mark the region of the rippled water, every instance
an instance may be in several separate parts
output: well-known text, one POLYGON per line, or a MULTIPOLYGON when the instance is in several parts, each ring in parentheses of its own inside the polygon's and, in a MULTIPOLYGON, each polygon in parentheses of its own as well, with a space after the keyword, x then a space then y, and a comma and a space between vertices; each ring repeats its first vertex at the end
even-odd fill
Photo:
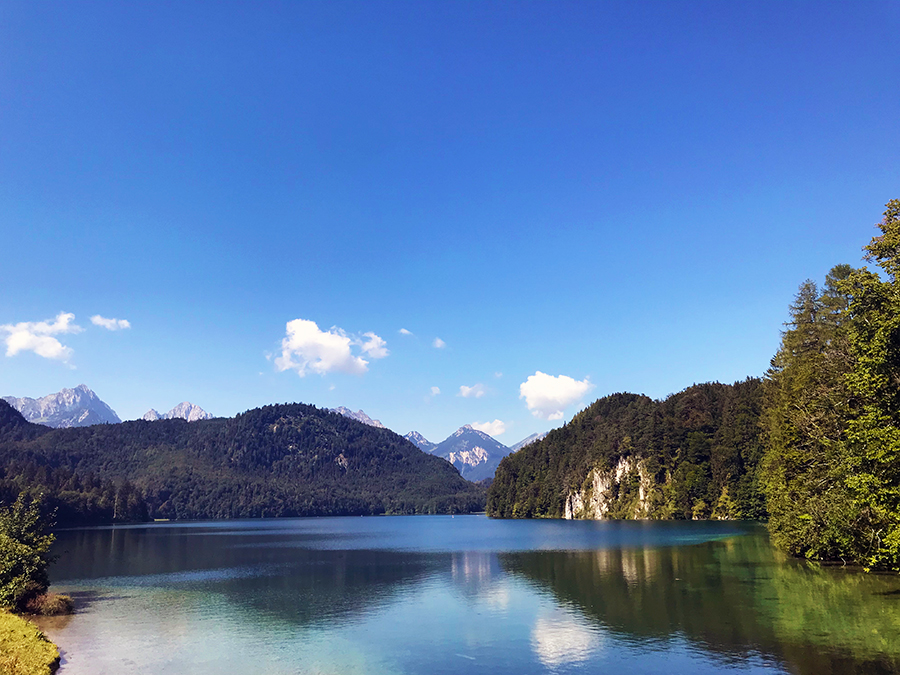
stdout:
POLYGON ((54 590, 74 595, 79 609, 75 616, 44 621, 43 628, 64 652, 61 675, 254 673, 263 674, 381 674, 586 672, 657 673, 900 673, 900 579, 785 560, 772 551, 764 530, 753 524, 685 522, 497 521, 478 516, 301 519, 153 525, 60 532, 56 550, 61 558, 52 571, 54 590))

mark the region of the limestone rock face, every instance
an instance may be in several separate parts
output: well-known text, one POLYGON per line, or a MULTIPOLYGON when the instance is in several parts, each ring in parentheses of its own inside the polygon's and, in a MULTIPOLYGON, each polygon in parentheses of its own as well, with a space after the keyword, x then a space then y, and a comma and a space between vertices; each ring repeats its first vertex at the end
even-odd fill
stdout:
POLYGON ((650 499, 654 486, 652 478, 646 468, 646 460, 633 456, 621 456, 614 468, 605 471, 595 468, 588 474, 579 490, 572 491, 566 496, 564 515, 565 519, 586 519, 625 518, 638 519, 648 517, 650 512, 650 499), (631 488, 636 482, 636 490, 622 488, 624 482, 631 488))

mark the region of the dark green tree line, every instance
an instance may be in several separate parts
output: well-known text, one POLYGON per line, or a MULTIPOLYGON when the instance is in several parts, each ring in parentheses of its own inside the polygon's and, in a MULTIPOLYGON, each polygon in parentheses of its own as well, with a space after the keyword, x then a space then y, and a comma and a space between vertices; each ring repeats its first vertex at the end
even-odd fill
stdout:
POLYGON ((327 515, 368 515, 386 513, 459 513, 483 510, 485 490, 464 480, 449 462, 426 454, 392 431, 367 426, 338 414, 301 404, 271 405, 231 417, 187 423, 183 420, 137 421, 70 429, 53 429, 30 424, 5 402, 0 400, 0 498, 13 496, 21 490, 40 490, 59 511, 61 523, 78 524, 159 518, 190 519, 327 515))

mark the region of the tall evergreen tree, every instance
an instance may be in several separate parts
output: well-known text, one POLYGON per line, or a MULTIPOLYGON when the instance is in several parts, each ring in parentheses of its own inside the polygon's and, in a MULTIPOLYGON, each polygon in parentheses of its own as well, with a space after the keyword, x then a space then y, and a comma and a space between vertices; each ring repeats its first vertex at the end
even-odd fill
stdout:
POLYGON ((769 525, 775 543, 792 554, 858 563, 870 568, 900 569, 900 200, 890 201, 879 226, 881 233, 865 248, 866 259, 879 265, 882 275, 864 268, 856 271, 844 265, 832 269, 821 294, 812 282, 804 282, 791 309, 791 321, 768 374, 764 422, 766 450, 762 474, 770 520, 769 525))
POLYGON ((849 299, 841 289, 852 270, 848 265, 841 265, 830 271, 822 293, 812 280, 802 283, 791 309, 791 319, 783 335, 781 347, 773 358, 766 379, 766 402, 763 418, 766 452, 762 468, 762 482, 766 497, 770 531, 776 545, 793 554, 816 558, 837 559, 853 548, 851 528, 846 525, 858 518, 847 488, 848 463, 845 430, 848 408, 847 375, 850 369, 849 349, 844 322, 849 299))
POLYGON ((850 450, 851 470, 847 483, 860 512, 859 531, 860 561, 871 567, 900 569, 900 200, 896 199, 889 202, 878 226, 881 231, 865 249, 867 261, 874 262, 882 269, 885 278, 865 269, 851 274, 844 284, 853 297, 849 307, 849 340, 853 357, 853 367, 848 380, 854 412, 848 423, 847 440, 850 450))

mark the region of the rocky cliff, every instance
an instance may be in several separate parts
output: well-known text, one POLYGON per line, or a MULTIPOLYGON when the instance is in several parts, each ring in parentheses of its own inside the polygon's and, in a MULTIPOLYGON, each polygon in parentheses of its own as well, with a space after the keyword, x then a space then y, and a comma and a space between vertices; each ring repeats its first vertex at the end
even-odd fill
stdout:
POLYGON ((622 456, 613 468, 605 470, 595 468, 590 471, 585 479, 581 488, 570 492, 566 495, 564 519, 594 519, 615 518, 638 519, 651 517, 651 496, 658 487, 647 469, 647 462, 632 456, 622 456))
POLYGON ((65 388, 58 392, 39 398, 6 396, 2 398, 22 414, 25 419, 34 423, 56 428, 80 427, 106 423, 115 424, 121 421, 117 414, 90 389, 86 385, 82 384, 72 389, 65 388))

